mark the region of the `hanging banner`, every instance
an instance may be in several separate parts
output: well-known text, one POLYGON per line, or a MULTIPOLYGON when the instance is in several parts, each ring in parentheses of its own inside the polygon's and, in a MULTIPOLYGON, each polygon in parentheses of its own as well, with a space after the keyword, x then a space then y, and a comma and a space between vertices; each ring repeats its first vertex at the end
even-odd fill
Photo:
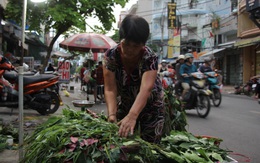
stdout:
POLYGON ((173 50, 174 42, 173 38, 170 38, 168 42, 168 53, 167 58, 173 58, 173 50))
POLYGON ((168 18, 168 29, 172 29, 176 28, 176 3, 174 3, 168 2, 168 16, 167 14, 168 18))
POLYGON ((180 55, 181 49, 180 47, 181 43, 181 30, 180 28, 176 28, 176 30, 175 28, 173 33, 174 45, 173 43, 174 48, 173 57, 178 57, 180 55))

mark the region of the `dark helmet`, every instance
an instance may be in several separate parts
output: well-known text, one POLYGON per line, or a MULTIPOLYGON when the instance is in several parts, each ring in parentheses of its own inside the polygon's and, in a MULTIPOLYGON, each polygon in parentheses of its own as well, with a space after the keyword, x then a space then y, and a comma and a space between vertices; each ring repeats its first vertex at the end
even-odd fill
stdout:
POLYGON ((204 61, 206 63, 208 63, 212 61, 212 59, 210 58, 205 58, 204 61))
POLYGON ((192 58, 194 58, 193 54, 191 53, 186 53, 185 55, 185 59, 192 58))

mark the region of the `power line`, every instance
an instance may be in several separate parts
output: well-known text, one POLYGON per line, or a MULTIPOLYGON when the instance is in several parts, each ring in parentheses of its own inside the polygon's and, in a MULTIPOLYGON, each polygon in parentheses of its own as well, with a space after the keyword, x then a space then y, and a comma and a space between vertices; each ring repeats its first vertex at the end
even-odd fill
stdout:
MULTIPOLYGON (((148 12, 152 12, 158 10, 160 13, 162 9, 163 11, 165 8, 166 7, 161 7, 163 8, 160 8, 149 10, 138 12, 138 14, 140 14, 148 12)), ((189 7, 189 4, 183 4, 183 6, 181 5, 179 5, 179 7, 177 3, 177 9, 178 7, 179 9, 189 7)), ((211 2, 215 1, 214 0, 211 0, 203 2, 199 3, 198 1, 197 6, 199 4, 203 4, 211 2)))
MULTIPOLYGON (((202 34, 210 31, 210 30, 199 32, 201 33, 196 32, 187 26, 186 27, 186 28, 201 39, 205 39, 200 36, 197 34, 202 34)), ((213 11, 213 12, 217 13, 223 11, 227 9, 229 9, 232 7, 230 6, 227 7, 219 10, 213 11)), ((158 12, 158 14, 162 14, 162 16, 165 9, 165 6, 163 9, 158 12)), ((156 14, 156 13, 153 12, 152 14, 141 15, 144 16, 148 16, 156 14)), ((209 3, 207 2, 211 2, 214 0, 209 0, 211 1, 208 1, 200 3, 200 4, 209 3)), ((185 8, 183 7, 178 7, 177 10, 179 11, 180 15, 182 15, 180 11, 178 10, 181 8, 185 8)), ((149 10, 148 10, 146 11, 140 12, 137 14, 149 12, 149 10)), ((222 21, 227 19, 231 17, 227 17, 223 19, 222 20, 222 21)), ((235 19, 235 17, 230 20, 227 21, 230 21, 232 20, 235 19)), ((155 34, 155 35, 159 34, 159 32, 155 34)), ((154 10, 150 10, 151 11, 156 11, 154 10)), ((167 45, 170 46, 172 45, 167 45)), ((199 48, 201 47, 196 47, 199 48)), ((184 5, 186 5, 185 3, 184 5)), ((173 47, 175 47, 174 45, 173 47)), ((212 45, 211 46, 212 48, 212 45)))

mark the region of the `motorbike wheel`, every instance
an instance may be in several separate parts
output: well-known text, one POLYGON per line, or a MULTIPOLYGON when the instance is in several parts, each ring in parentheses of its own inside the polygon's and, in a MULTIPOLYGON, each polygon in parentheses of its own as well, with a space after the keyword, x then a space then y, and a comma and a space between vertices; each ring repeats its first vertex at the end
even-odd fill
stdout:
POLYGON ((202 94, 200 96, 199 94, 198 100, 198 104, 196 108, 197 112, 199 116, 199 117, 203 118, 207 117, 210 111, 210 100, 209 96, 202 94))
POLYGON ((222 95, 219 89, 215 89, 213 90, 212 99, 213 105, 217 107, 221 104, 222 99, 222 95))
POLYGON ((55 113, 58 109, 60 105, 60 101, 59 96, 57 93, 50 91, 48 93, 51 97, 51 104, 49 109, 45 110, 40 109, 36 111, 42 115, 46 115, 55 113))

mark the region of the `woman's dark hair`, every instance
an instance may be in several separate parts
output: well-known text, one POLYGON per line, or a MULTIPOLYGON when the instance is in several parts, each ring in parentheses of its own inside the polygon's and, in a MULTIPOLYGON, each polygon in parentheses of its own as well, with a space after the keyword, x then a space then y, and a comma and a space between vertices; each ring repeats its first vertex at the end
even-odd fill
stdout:
POLYGON ((127 15, 126 16, 121 23, 119 31, 119 34, 120 40, 124 39, 132 41, 136 43, 141 43, 145 44, 150 34, 149 25, 145 19, 136 15, 129 15, 131 14, 127 15))

